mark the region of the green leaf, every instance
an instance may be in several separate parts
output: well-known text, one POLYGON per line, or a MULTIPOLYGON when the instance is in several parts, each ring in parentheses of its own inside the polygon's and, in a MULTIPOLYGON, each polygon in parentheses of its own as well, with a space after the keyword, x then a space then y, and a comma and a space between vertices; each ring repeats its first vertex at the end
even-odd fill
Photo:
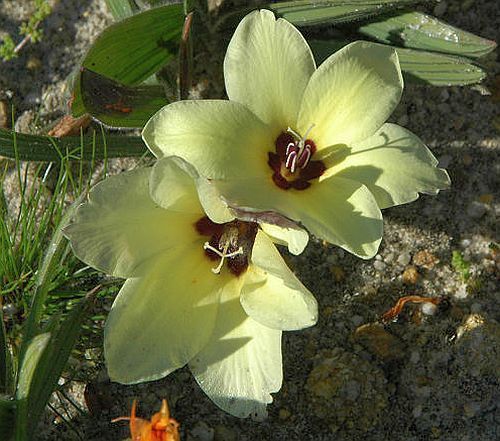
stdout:
POLYGON ((490 52, 496 48, 496 43, 449 25, 429 15, 419 12, 408 12, 383 18, 360 27, 358 31, 362 34, 380 41, 410 48, 433 51, 470 57, 480 57, 490 52))
POLYGON ((155 86, 143 85, 132 87, 126 86, 87 69, 83 68, 80 74, 80 81, 83 103, 87 112, 106 125, 117 127, 143 127, 150 117, 168 103, 163 86, 155 86))
POLYGON ((88 295, 74 306, 67 316, 62 322, 56 332, 52 332, 50 340, 38 363, 36 371, 33 377, 28 397, 28 402, 27 406, 29 417, 28 429, 27 432, 29 436, 33 435, 40 418, 51 395, 57 386, 60 377, 78 337, 80 333, 82 324, 88 313, 93 299, 93 295, 88 295))
POLYGON ((343 23, 356 20, 364 19, 390 11, 396 8, 418 3, 419 0, 351 0, 345 1, 341 0, 296 0, 268 4, 267 8, 272 10, 278 15, 298 26, 309 26, 321 24, 332 24, 343 23))
MULTIPOLYGON (((85 57, 82 66, 93 71, 127 86, 139 84, 144 81, 177 55, 182 28, 184 20, 183 8, 182 4, 174 4, 149 10, 132 16, 110 26, 101 33, 85 57)), ((79 116, 85 113, 85 107, 82 101, 80 83, 77 79, 74 89, 74 98, 72 104, 72 112, 74 116, 79 116)))
MULTIPOLYGON (((486 73, 479 67, 469 62, 469 60, 437 53, 418 51, 410 49, 394 48, 398 54, 399 59, 403 75, 406 81, 437 86, 467 85, 481 82, 486 77, 486 73)), ((335 40, 331 41, 317 40, 310 40, 310 44, 318 64, 319 64, 337 50, 344 46, 348 42, 335 40)))
POLYGON ((139 9, 134 1, 135 0, 105 0, 108 7, 115 21, 119 21, 129 17, 133 15, 139 11, 139 9))
POLYGON ((16 400, 23 400, 27 398, 29 393, 30 387, 39 361, 44 350, 45 350, 50 339, 50 333, 43 333, 32 338, 28 344, 27 349, 22 361, 19 373, 16 394, 16 400))
POLYGON ((15 421, 16 401, 7 397, 0 397, 0 440, 5 441, 10 441, 12 438, 15 425, 15 421))
POLYGON ((26 351, 21 362, 16 393, 17 409, 16 416, 15 433, 16 441, 28 441, 28 426, 29 422, 28 405, 28 396, 34 375, 37 369, 39 361, 50 339, 50 333, 44 333, 36 336, 28 342, 26 351))
POLYGON ((82 137, 74 136, 59 138, 54 138, 46 136, 30 135, 17 133, 10 130, 0 129, 0 156, 11 158, 16 158, 16 149, 19 161, 59 161, 64 157, 87 160, 120 157, 139 157, 147 153, 147 149, 141 138, 137 136, 105 135, 96 131, 82 137))

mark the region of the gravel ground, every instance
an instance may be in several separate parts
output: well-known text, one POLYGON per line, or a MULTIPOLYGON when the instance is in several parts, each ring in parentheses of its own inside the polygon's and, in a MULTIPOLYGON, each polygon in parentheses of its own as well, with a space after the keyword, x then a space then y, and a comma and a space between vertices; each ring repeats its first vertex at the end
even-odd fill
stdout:
MULTIPOLYGON (((500 141, 494 118, 499 116, 498 64, 495 53, 485 60, 492 75, 486 86, 493 88, 494 96, 484 96, 468 87, 443 89, 408 86, 393 119, 420 136, 449 171, 453 187, 435 197, 423 196, 415 203, 385 210, 385 234, 379 254, 370 261, 362 261, 336 248, 313 240, 301 257, 286 256, 288 263, 321 304, 319 324, 308 330, 285 333, 283 343, 284 385, 269 408, 269 418, 263 422, 236 419, 222 412, 205 397, 186 368, 161 381, 129 387, 109 383, 103 373, 87 387, 87 403, 91 404, 91 414, 74 417, 73 424, 87 441, 123 439, 127 436, 126 424, 110 424, 112 418, 128 414, 132 398, 138 398, 141 416, 156 412, 162 397, 168 397, 173 415, 182 423, 182 440, 203 441, 262 440, 373 440, 415 441, 419 440, 488 441, 499 439, 500 414, 498 406, 500 396, 499 251, 492 244, 498 241, 497 218, 499 211, 500 141), (443 298, 437 308, 429 304, 406 306, 398 321, 380 325, 380 316, 406 294, 443 298), (455 249, 470 263, 471 276, 465 282, 450 260, 455 249)), ((0 65, 0 96, 14 96, 20 130, 32 128, 33 116, 38 111, 48 121, 64 111, 65 79, 99 31, 111 22, 103 0, 59 0, 45 26, 43 43, 25 48, 20 59, 0 65)), ((489 0, 455 1, 439 4, 441 18, 487 38, 498 40, 498 5, 489 0)), ((2 1, 0 31, 13 32, 19 21, 29 15, 28 1, 2 1)), ((38 440, 70 440, 78 438, 68 425, 57 423, 48 415, 38 440)), ((74 384, 73 394, 81 397, 83 385, 74 384)))

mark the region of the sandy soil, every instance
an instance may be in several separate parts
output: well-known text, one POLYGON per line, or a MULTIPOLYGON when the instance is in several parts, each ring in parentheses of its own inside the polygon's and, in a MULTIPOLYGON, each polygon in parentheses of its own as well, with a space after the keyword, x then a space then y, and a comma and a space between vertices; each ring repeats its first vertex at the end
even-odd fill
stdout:
MULTIPOLYGON (((492 76, 485 84, 495 92, 497 101, 470 88, 428 88, 409 85, 392 120, 420 135, 450 174, 453 187, 435 197, 423 196, 415 203, 385 210, 385 234, 379 254, 372 261, 362 261, 337 248, 313 241, 301 256, 286 259, 307 287, 316 295, 320 305, 320 322, 309 330, 285 333, 283 341, 284 385, 269 408, 269 418, 264 422, 237 419, 220 411, 200 390, 186 368, 159 382, 128 387, 107 383, 104 372, 87 388, 93 411, 72 421, 86 441, 113 440, 127 437, 126 425, 110 424, 112 418, 127 414, 134 396, 140 400, 140 413, 147 416, 156 411, 163 396, 169 399, 173 415, 182 423, 182 440, 334 440, 411 441, 436 439, 450 441, 492 441, 499 438, 500 334, 498 297, 499 255, 491 244, 498 240, 500 138, 492 120, 498 116, 498 64, 495 53, 485 59, 492 76), (415 305, 408 305, 398 321, 384 326, 377 324, 381 315, 405 294, 446 298, 437 309, 415 305), (459 250, 471 265, 472 277, 465 283, 451 265, 452 250, 459 250)), ((55 2, 55 11, 44 25, 45 37, 41 44, 27 47, 17 61, 0 64, 0 97, 13 96, 20 130, 31 130, 34 112, 38 110, 47 121, 64 112, 65 79, 99 31, 111 22, 103 0, 62 0, 55 2)), ((498 38, 500 23, 496 1, 461 2, 457 0, 440 3, 441 18, 490 39, 498 38)), ((0 16, 0 31, 12 32, 20 21, 29 14, 29 1, 3 0, 0 16)), ((72 429, 48 415, 38 440, 78 440, 72 429)), ((82 386, 74 385, 75 397, 81 396, 82 386)))

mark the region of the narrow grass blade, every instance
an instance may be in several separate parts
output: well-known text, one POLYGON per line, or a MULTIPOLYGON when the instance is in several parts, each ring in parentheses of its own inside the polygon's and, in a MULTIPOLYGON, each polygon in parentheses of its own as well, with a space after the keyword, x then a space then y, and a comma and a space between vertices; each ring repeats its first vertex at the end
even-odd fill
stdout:
POLYGON ((142 128, 152 115, 169 102, 165 97, 165 91, 163 87, 157 86, 142 85, 133 87, 127 86, 87 69, 83 68, 80 74, 80 84, 83 103, 87 112, 106 125, 116 127, 133 127, 142 128))
POLYGON ((309 26, 321 24, 332 24, 343 23, 367 18, 394 10, 395 8, 407 6, 412 4, 419 3, 419 0, 350 0, 346 1, 340 0, 294 0, 267 4, 267 8, 272 10, 278 15, 298 26, 309 26))
POLYGON ((383 18, 359 27, 358 32, 379 41, 409 48, 445 53, 475 58, 483 56, 496 48, 495 42, 475 35, 452 26, 422 12, 407 12, 383 18))
MULTIPOLYGON (((405 80, 411 82, 436 86, 452 86, 456 85, 461 86, 479 83, 486 77, 486 73, 479 67, 470 63, 470 60, 437 53, 398 48, 394 48, 398 54, 401 68, 405 80)), ((310 40, 310 44, 318 64, 347 43, 344 41, 338 41, 310 40)))
MULTIPOLYGON (((67 248, 68 244, 62 232, 63 228, 69 223, 76 210, 86 196, 83 192, 78 199, 70 206, 62 218, 54 233, 45 255, 41 267, 37 270, 36 288, 29 314, 25 324, 23 336, 23 341, 28 341, 39 332, 39 324, 49 289, 49 286, 52 281, 55 270, 67 248)), ((27 349, 23 344, 21 355, 26 353, 27 349)))
POLYGON ((118 157, 141 157, 148 151, 140 136, 104 135, 96 131, 83 137, 73 136, 61 138, 53 138, 46 136, 31 135, 16 133, 10 130, 0 129, 0 156, 16 159, 16 155, 19 160, 26 161, 52 161, 57 162, 64 158, 89 160, 118 157))
POLYGON ((139 9, 136 4, 133 0, 105 0, 109 10, 115 20, 115 21, 119 21, 129 17, 133 15, 139 11, 139 9))
MULTIPOLYGON (((173 4, 142 12, 118 22, 104 30, 97 39, 85 57, 82 66, 116 81, 128 86, 137 85, 144 81, 177 55, 182 28, 184 20, 183 8, 182 4, 173 4)), ((72 103, 72 112, 74 116, 79 116, 86 112, 82 100, 80 83, 77 79, 74 89, 74 99, 72 103)))

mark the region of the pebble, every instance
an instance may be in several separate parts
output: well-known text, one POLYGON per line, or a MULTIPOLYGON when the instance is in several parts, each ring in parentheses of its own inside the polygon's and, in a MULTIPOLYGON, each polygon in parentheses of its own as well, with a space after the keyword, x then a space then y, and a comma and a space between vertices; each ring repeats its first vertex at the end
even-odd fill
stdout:
POLYGON ((481 407, 479 403, 472 401, 471 402, 465 403, 463 407, 464 409, 464 413, 467 418, 471 418, 477 415, 481 409, 481 407))
POLYGON ((214 441, 235 441, 238 439, 237 435, 235 431, 223 425, 217 425, 214 430, 214 441))
POLYGON ((422 414, 422 410, 423 410, 421 405, 418 405, 413 409, 412 414, 414 418, 419 418, 422 414))
POLYGON ((6 317, 12 317, 18 312, 18 308, 13 304, 12 303, 8 303, 4 305, 3 305, 2 309, 3 313, 6 317))
POLYGON ((448 167, 452 161, 452 156, 450 155, 442 155, 439 159, 439 167, 444 168, 448 168, 448 167))
POLYGON ((204 421, 198 421, 190 432, 195 441, 213 441, 215 436, 215 432, 213 428, 209 427, 204 421))
POLYGON ((387 265, 382 261, 380 260, 375 260, 373 264, 374 268, 378 271, 380 272, 385 270, 387 265))
POLYGON ((284 420, 288 419, 291 415, 291 413, 288 409, 282 408, 279 411, 279 419, 284 420))
POLYGON ((435 315, 435 314, 437 310, 437 305, 434 304, 429 302, 422 303, 421 310, 424 315, 432 316, 435 315))
POLYGON ((403 283, 408 284, 415 284, 417 283, 419 278, 419 274, 417 269, 415 266, 411 265, 407 267, 406 267, 402 275, 402 279, 403 283))
POLYGON ((468 206, 466 211, 468 216, 473 219, 479 219, 485 215, 486 211, 486 206, 482 203, 478 201, 472 201, 468 206))
POLYGON ((404 252, 397 258, 397 262, 401 265, 405 266, 408 265, 411 259, 411 257, 410 253, 406 252, 404 252))
POLYGON ((413 258, 413 263, 418 266, 430 270, 434 268, 437 263, 439 263, 439 259, 434 255, 428 251, 424 250, 417 252, 416 254, 413 258))
POLYGON ((404 345, 400 339, 387 331, 383 326, 377 323, 370 323, 358 327, 354 332, 354 340, 365 348, 369 352, 380 360, 387 362, 403 358, 405 354, 405 350, 404 345))

